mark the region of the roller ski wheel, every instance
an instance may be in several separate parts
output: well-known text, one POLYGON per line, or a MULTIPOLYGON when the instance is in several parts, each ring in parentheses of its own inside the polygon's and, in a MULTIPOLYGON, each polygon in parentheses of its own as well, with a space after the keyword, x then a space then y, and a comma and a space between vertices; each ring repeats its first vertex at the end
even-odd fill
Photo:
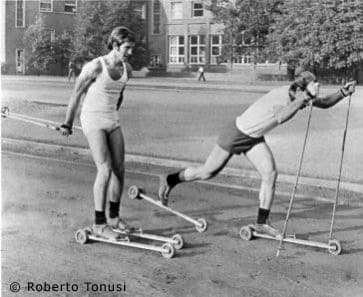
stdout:
POLYGON ((130 187, 128 191, 128 195, 130 199, 142 199, 139 196, 140 192, 141 194, 141 189, 135 185, 134 185, 130 187))
POLYGON ((243 226, 240 230, 239 234, 242 239, 247 241, 251 240, 253 236, 252 231, 253 231, 251 227, 252 226, 243 226))
POLYGON ((8 107, 4 107, 1 109, 2 117, 6 118, 4 117, 7 117, 9 114, 9 108, 8 107))
POLYGON ((175 250, 173 246, 169 243, 166 243, 162 245, 163 251, 161 252, 163 257, 168 259, 172 258, 175 254, 175 250))
POLYGON ((181 235, 177 234, 176 234, 172 236, 172 240, 175 242, 173 244, 174 248, 178 250, 183 248, 184 244, 184 241, 181 235))
POLYGON ((89 235, 90 233, 88 229, 81 229, 77 231, 75 235, 75 238, 78 243, 83 244, 87 243, 88 239, 89 239, 89 235))
POLYGON ((196 230, 201 233, 206 231, 208 227, 207 221, 203 218, 199 218, 198 220, 197 218, 197 222, 201 224, 200 225, 196 225, 196 230))
POLYGON ((339 255, 341 252, 342 251, 340 243, 338 240, 330 240, 329 243, 329 247, 328 249, 330 254, 337 255, 339 255))

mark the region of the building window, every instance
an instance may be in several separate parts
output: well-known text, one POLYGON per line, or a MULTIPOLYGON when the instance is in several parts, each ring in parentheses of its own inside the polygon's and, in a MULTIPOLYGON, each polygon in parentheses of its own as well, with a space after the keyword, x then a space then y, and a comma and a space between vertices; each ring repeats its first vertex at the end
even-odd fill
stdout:
POLYGON ((24 0, 17 0, 16 3, 16 27, 25 27, 25 15, 24 0))
POLYGON ((53 10, 53 0, 40 0, 39 3, 39 10, 45 12, 52 12, 53 10))
POLYGON ((72 14, 76 13, 77 9, 77 0, 65 0, 64 7, 64 12, 67 13, 74 13, 72 14))
POLYGON ((222 45, 223 47, 222 40, 222 35, 211 35, 211 48, 210 50, 211 54, 211 58, 210 63, 213 64, 218 64, 218 56, 219 58, 222 54, 222 45))
POLYGON ((153 34, 160 34, 161 32, 161 28, 160 30, 161 24, 160 25, 161 18, 161 7, 160 0, 154 0, 153 3, 153 34))
POLYGON ((195 2, 194 4, 193 2, 192 10, 193 8, 192 15, 194 17, 203 17, 204 13, 203 3, 199 2, 195 2))
POLYGON ((170 36, 169 39, 169 63, 172 64, 183 64, 185 61, 185 47, 184 36, 170 36))
POLYGON ((150 62, 150 67, 161 67, 161 56, 159 55, 151 55, 150 62))
POLYGON ((171 19, 182 19, 183 17, 183 6, 182 2, 172 2, 171 5, 171 19))
POLYGON ((135 8, 135 12, 139 15, 140 19, 145 20, 146 20, 146 4, 142 3, 141 5, 137 5, 135 8))
POLYGON ((205 61, 206 53, 206 40, 205 35, 191 35, 193 36, 189 36, 189 50, 190 50, 189 54, 190 60, 190 64, 204 64, 206 60, 205 61))
POLYGON ((21 49, 16 49, 16 72, 24 74, 24 69, 25 71, 24 64, 24 51, 21 49))

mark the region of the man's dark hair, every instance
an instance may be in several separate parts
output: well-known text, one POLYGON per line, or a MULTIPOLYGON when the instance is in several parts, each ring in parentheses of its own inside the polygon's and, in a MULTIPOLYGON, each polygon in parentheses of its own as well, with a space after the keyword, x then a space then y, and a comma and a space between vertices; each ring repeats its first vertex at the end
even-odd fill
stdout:
POLYGON ((296 73, 296 78, 294 82, 290 85, 289 90, 289 94, 291 101, 295 100, 295 92, 296 92, 298 88, 303 91, 305 90, 308 84, 312 81, 317 81, 316 76, 312 73, 308 71, 300 70, 300 71, 296 73))
POLYGON ((108 49, 111 50, 113 49, 113 43, 116 42, 118 46, 119 46, 125 42, 135 42, 135 40, 134 33, 126 27, 122 26, 120 26, 113 29, 108 39, 107 44, 108 49))

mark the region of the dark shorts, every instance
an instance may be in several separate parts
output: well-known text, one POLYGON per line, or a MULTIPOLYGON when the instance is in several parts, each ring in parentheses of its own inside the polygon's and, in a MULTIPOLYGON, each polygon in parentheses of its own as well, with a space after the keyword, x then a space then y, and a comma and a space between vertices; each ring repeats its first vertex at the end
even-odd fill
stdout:
POLYGON ((222 128, 218 138, 217 143, 221 148, 233 154, 237 154, 246 153, 254 146, 259 143, 265 142, 264 137, 256 138, 251 137, 245 134, 238 129, 235 122, 234 118, 233 121, 231 121, 226 125, 222 128))

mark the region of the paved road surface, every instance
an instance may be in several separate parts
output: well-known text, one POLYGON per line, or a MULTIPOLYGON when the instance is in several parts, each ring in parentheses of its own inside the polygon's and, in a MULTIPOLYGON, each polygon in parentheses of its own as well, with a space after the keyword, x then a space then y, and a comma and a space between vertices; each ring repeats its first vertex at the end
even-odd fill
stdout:
MULTIPOLYGON (((341 256, 330 255, 327 251, 288 245, 279 258, 275 257, 277 243, 265 240, 242 241, 238 235, 240 226, 254 222, 257 205, 256 193, 200 184, 187 184, 179 186, 173 194, 171 206, 197 218, 204 217, 210 222, 208 232, 198 234, 190 224, 142 201, 130 200, 124 196, 122 215, 131 223, 154 233, 168 235, 180 233, 186 241, 186 248, 180 251, 174 259, 166 260, 156 253, 98 243, 78 245, 73 238, 76 229, 92 224, 92 186, 95 170, 92 164, 65 161, 61 155, 58 160, 45 159, 2 152, 2 296, 15 296, 9 289, 10 282, 18 281, 22 289, 16 296, 40 296, 39 292, 29 293, 25 290, 26 282, 60 284, 75 284, 79 286, 78 293, 54 292, 43 296, 194 296, 215 296, 304 297, 308 296, 325 297, 360 297, 363 289, 363 209, 344 206, 338 208, 335 237, 340 240, 345 251, 341 256), (126 283, 126 293, 122 295, 102 292, 86 292, 85 282, 109 284, 126 283)), ((298 199, 290 225, 290 232, 296 232, 299 237, 326 242, 330 218, 331 204, 319 203, 309 199, 298 199)), ((154 196, 158 188, 156 174, 152 169, 137 173, 132 164, 127 165, 126 188, 133 184, 142 185, 154 196)), ((286 211, 287 201, 277 197, 272 217, 272 223, 281 228, 286 211)))
MULTIPOLYGON (((121 115, 127 152, 167 158, 203 162, 215 143, 216 138, 226 121, 238 115, 260 96, 260 93, 235 92, 208 90, 166 90, 152 88, 146 89, 127 88, 121 115)), ((309 176, 336 179, 345 119, 347 102, 345 101, 328 110, 314 109, 302 175, 309 176)), ((64 119, 72 85, 59 80, 47 80, 40 78, 36 80, 18 79, 12 80, 8 78, 3 81, 3 104, 9 105, 11 111, 60 122, 64 119)), ((299 113, 294 119, 268 134, 266 138, 271 147, 276 158, 278 170, 283 173, 295 174, 297 168, 306 126, 307 110, 299 113)), ((346 151, 342 176, 345 181, 363 183, 363 150, 360 149, 363 144, 363 123, 361 98, 355 94, 353 98, 346 144, 346 151)), ((45 142, 66 143, 64 139, 52 131, 7 119, 2 126, 2 136, 33 139, 45 142)), ((229 165, 238 168, 251 168, 250 163, 244 158, 234 157, 229 165)), ((67 144, 87 146, 87 142, 81 133, 75 133, 75 136, 69 138, 67 144)))

